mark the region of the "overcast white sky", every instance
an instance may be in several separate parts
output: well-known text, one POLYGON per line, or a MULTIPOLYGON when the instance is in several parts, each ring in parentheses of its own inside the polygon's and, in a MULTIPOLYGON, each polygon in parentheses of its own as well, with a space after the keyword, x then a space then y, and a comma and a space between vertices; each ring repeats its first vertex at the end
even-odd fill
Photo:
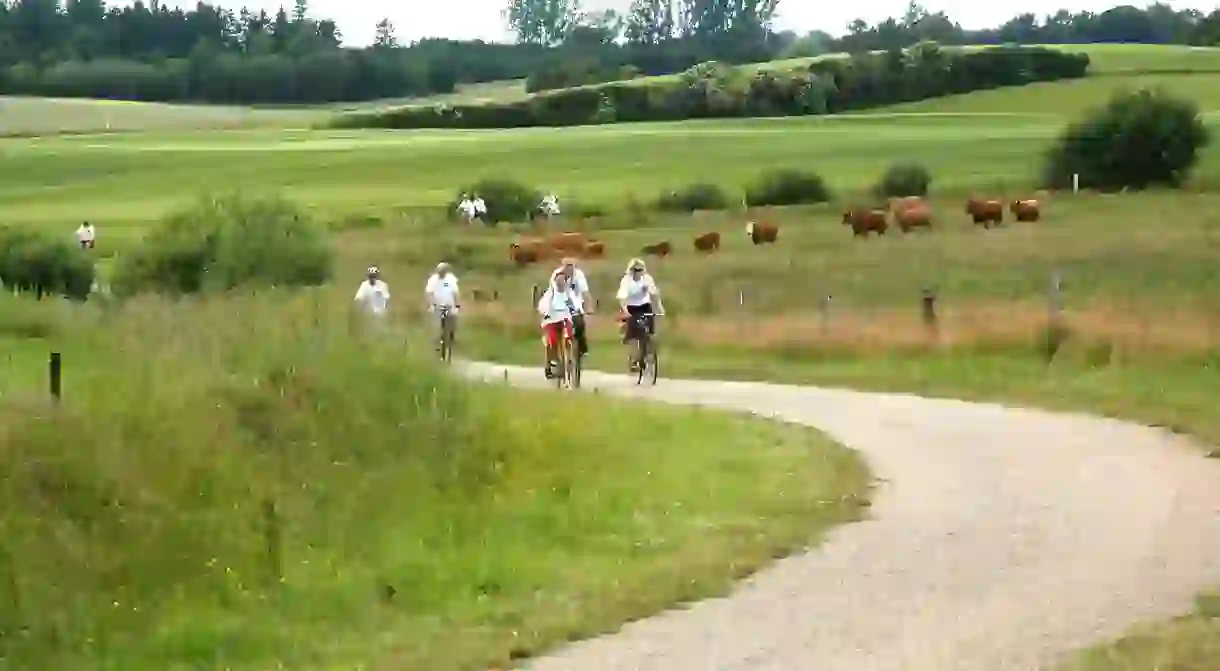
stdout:
MULTIPOLYGON (((405 42, 425 37, 445 37, 460 39, 504 40, 508 37, 500 12, 506 0, 310 0, 311 15, 335 20, 343 34, 345 45, 358 46, 371 42, 375 24, 387 16, 395 26, 399 40, 405 42)), ((901 14, 906 8, 906 0, 861 0, 823 3, 812 0, 781 0, 777 28, 804 31, 818 29, 838 35, 852 19, 861 18, 870 23, 901 14)), ((1120 0, 1024 0, 1018 3, 999 3, 982 0, 928 0, 921 3, 931 11, 943 11, 966 28, 994 27, 1019 12, 1032 12, 1038 15, 1052 13, 1062 8, 1099 12, 1124 3, 1120 0)), ((281 5, 291 8, 294 0, 219 0, 220 5, 235 8, 243 6, 273 12, 281 5)), ((626 8, 632 0, 584 0, 586 9, 626 8)), ((1194 8, 1210 12, 1217 2, 1169 0, 1167 4, 1179 9, 1194 8)), ((169 0, 166 4, 193 7, 195 0, 169 0)), ((1130 3, 1139 6, 1147 4, 1141 0, 1130 3)))

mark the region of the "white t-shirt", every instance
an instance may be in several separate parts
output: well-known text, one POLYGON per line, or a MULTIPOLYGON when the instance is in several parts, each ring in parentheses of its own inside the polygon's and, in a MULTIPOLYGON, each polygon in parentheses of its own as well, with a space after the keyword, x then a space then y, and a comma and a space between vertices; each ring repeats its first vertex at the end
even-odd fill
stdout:
POLYGON ((387 311, 390 297, 388 286, 384 281, 378 279, 372 285, 367 281, 362 282, 355 296, 355 301, 361 303, 370 314, 381 315, 387 311))
POLYGON ((78 242, 92 242, 95 238, 95 228, 91 225, 81 225, 77 230, 75 234, 78 242))
MULTIPOLYGON (((576 309, 577 314, 584 314, 584 295, 590 293, 589 285, 586 276, 581 269, 575 267, 572 277, 569 282, 569 290, 576 309)), ((562 268, 555 270, 552 274, 552 283, 554 277, 561 272, 562 268)))
POLYGON ((473 209, 476 215, 487 215, 487 207, 485 201, 481 198, 477 198, 473 203, 473 209))
POLYGON ((452 307, 456 306, 459 293, 459 287, 458 278, 452 273, 447 273, 443 278, 434 273, 426 282, 425 293, 433 306, 441 306, 452 307))
POLYGON ((655 296, 659 292, 653 279, 650 274, 643 273, 638 280, 627 274, 623 276, 617 294, 617 299, 631 306, 637 306, 652 303, 655 296))
POLYGON ((537 308, 543 320, 543 324, 557 323, 569 318, 575 313, 575 305, 572 299, 573 297, 571 291, 559 292, 552 285, 544 293, 540 299, 537 308))
POLYGON ((560 208, 557 199, 553 194, 544 198, 541 204, 541 209, 547 214, 552 216, 560 214, 560 208))
POLYGON ((474 217, 476 210, 476 205, 468 199, 463 199, 458 206, 458 210, 468 219, 474 217))

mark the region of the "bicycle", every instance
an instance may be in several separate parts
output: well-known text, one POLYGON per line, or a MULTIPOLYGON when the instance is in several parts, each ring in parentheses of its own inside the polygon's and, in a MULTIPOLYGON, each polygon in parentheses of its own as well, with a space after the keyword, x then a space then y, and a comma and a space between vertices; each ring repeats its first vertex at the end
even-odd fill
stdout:
POLYGON ((573 330, 573 322, 568 318, 562 322, 562 334, 558 347, 558 357, 559 369, 554 376, 557 388, 579 389, 580 384, 582 364, 578 353, 573 330))
POLYGON ((635 340, 635 346, 629 359, 630 366, 629 371, 636 373, 636 385, 642 384, 646 374, 650 379, 650 384, 655 385, 658 379, 659 371, 658 358, 653 336, 649 331, 647 325, 648 318, 655 318, 655 313, 648 313, 628 317, 627 330, 628 335, 635 340))
POLYGON ((438 306, 439 321, 441 330, 439 346, 439 352, 441 360, 446 363, 450 362, 452 358, 453 342, 453 321, 450 312, 452 308, 449 306, 438 306))

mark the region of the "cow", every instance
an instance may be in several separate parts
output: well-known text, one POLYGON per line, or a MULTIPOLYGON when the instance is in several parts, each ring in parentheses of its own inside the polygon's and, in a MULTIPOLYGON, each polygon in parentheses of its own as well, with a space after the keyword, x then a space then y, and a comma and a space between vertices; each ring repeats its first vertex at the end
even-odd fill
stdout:
POLYGON ((719 232, 714 231, 704 233, 694 238, 693 243, 696 251, 708 253, 713 252, 718 250, 720 245, 721 237, 719 232))
POLYGON ((657 256, 663 258, 667 257, 672 251, 672 247, 669 241, 663 241, 661 242, 644 246, 641 250, 641 255, 648 255, 657 256))
POLYGON ((519 238, 509 245, 509 259, 520 267, 535 263, 546 258, 548 249, 546 244, 543 240, 535 238, 519 238))
POLYGON ((575 232, 562 232, 554 235, 550 237, 549 242, 550 246, 558 252, 562 253, 577 254, 583 252, 588 241, 583 233, 575 232))
POLYGON ((990 228, 992 223, 998 226, 1002 225, 1004 209, 1002 201, 996 200, 985 200, 972 197, 966 203, 965 212, 972 217, 974 224, 983 224, 985 228, 990 228))
POLYGON ((584 256, 587 258, 603 258, 605 251, 605 246, 604 242, 597 240, 589 240, 586 244, 584 250, 584 256))
POLYGON ((857 209, 853 208, 845 211, 843 215, 842 224, 851 227, 854 236, 860 236, 867 237, 870 232, 875 232, 879 235, 885 235, 888 228, 887 216, 885 211, 877 208, 867 209, 857 209))
POLYGON ((923 201, 898 208, 893 214, 895 221, 904 234, 915 228, 932 229, 932 211, 923 201))
POLYGON ((920 206, 926 207, 926 203, 921 196, 909 196, 907 197, 900 197, 890 198, 888 204, 890 213, 896 215, 901 211, 920 206))
POLYGON ((773 224, 763 223, 749 222, 746 227, 746 232, 754 245, 758 245, 777 242, 778 226, 773 224))
POLYGON ((1018 222, 1034 222, 1040 220, 1041 205, 1038 200, 1030 199, 1024 200, 1015 200, 1010 205, 1010 209, 1012 213, 1016 218, 1018 222))

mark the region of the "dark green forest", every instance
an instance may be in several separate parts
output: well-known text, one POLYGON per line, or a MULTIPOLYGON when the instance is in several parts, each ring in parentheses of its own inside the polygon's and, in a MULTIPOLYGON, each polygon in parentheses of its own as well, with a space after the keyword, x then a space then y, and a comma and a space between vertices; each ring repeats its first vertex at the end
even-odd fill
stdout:
POLYGON ((460 84, 527 78, 532 91, 648 75, 674 73, 711 60, 732 64, 837 51, 858 52, 902 48, 930 38, 941 44, 1138 42, 1210 45, 1220 43, 1220 9, 1208 15, 1158 4, 1142 9, 1124 5, 1099 14, 1060 12, 1046 18, 1023 14, 992 30, 966 31, 942 13, 930 13, 913 2, 902 15, 871 26, 856 20, 842 34, 775 32, 770 27, 779 0, 637 0, 627 13, 582 13, 571 0, 510 0, 503 16, 518 38, 515 45, 429 38, 401 45, 389 20, 378 24, 375 44, 357 48, 346 46, 334 22, 312 16, 305 0, 274 13, 233 10, 200 1, 192 10, 171 9, 155 1, 119 7, 97 0, 0 0, 0 94, 247 104, 289 104, 363 100, 451 92, 460 84))

